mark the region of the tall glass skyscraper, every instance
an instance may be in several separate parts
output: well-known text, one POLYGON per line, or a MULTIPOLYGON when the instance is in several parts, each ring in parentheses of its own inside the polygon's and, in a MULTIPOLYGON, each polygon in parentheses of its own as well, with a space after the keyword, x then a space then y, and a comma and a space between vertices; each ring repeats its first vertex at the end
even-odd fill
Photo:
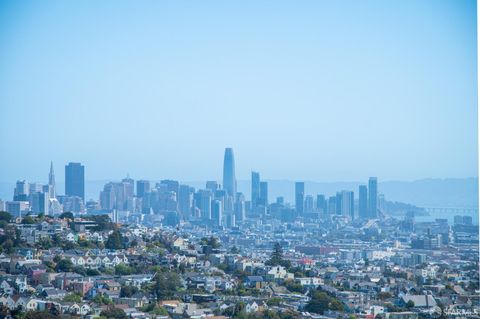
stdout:
POLYGON ((69 164, 65 166, 65 194, 68 196, 77 196, 82 198, 82 200, 85 200, 85 192, 84 187, 85 189, 84 166, 79 163, 74 163, 70 162, 69 164))
POLYGON ((233 150, 232 148, 226 148, 224 157, 223 178, 223 188, 229 196, 234 197, 236 194, 236 189, 235 168, 235 164, 233 150))
POLYGON ((50 170, 49 175, 49 181, 48 186, 49 184, 49 196, 50 198, 54 198, 56 197, 56 193, 55 186, 56 188, 55 181, 55 177, 53 165, 53 162, 51 162, 50 170))
POLYGON ((377 198, 378 194, 377 189, 377 178, 375 177, 371 177, 369 178, 368 187, 368 191, 369 195, 368 200, 368 214, 370 218, 377 218, 377 198))
POLYGON ((367 186, 365 185, 360 185, 359 188, 359 218, 367 218, 368 216, 367 212, 368 202, 368 193, 367 186))
POLYGON ((295 207, 297 215, 303 215, 304 209, 304 182, 296 182, 295 185, 295 207))
POLYGON ((251 203, 252 207, 256 207, 258 203, 260 196, 260 174, 257 172, 252 171, 251 174, 251 203))

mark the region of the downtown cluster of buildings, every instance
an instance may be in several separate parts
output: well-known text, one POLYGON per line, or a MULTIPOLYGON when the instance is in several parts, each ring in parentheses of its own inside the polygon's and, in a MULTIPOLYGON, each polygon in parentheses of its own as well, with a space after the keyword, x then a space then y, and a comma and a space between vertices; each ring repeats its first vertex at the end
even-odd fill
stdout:
POLYGON ((79 163, 70 163, 65 166, 65 195, 59 195, 57 192, 53 163, 51 163, 48 181, 48 184, 29 183, 25 180, 17 180, 12 201, 4 201, 0 200, 0 210, 8 212, 14 216, 21 216, 29 213, 38 214, 46 214, 57 215, 65 211, 78 212, 85 212, 85 167, 79 163))
POLYGON ((295 205, 285 202, 284 197, 277 197, 274 202, 269 200, 269 186, 267 181, 262 181, 258 172, 251 172, 251 191, 250 198, 243 193, 237 191, 234 154, 230 147, 225 150, 222 185, 216 181, 207 181, 204 188, 197 189, 174 180, 164 180, 154 183, 147 180, 135 181, 128 176, 119 182, 108 182, 100 193, 98 201, 93 200, 85 201, 85 167, 79 163, 70 163, 65 166, 65 195, 57 195, 53 165, 51 164, 48 184, 29 183, 24 180, 17 181, 12 201, 1 202, 1 209, 17 216, 28 213, 57 215, 63 212, 98 214, 109 214, 114 221, 137 222, 161 222, 172 226, 184 220, 213 227, 233 227, 249 218, 276 218, 283 221, 292 221, 298 218, 309 220, 316 220, 329 215, 345 216, 353 220, 358 218, 363 219, 378 217, 378 202, 377 177, 369 178, 368 185, 359 185, 357 200, 352 190, 342 190, 329 197, 319 193, 316 196, 305 194, 305 182, 295 182, 295 205))

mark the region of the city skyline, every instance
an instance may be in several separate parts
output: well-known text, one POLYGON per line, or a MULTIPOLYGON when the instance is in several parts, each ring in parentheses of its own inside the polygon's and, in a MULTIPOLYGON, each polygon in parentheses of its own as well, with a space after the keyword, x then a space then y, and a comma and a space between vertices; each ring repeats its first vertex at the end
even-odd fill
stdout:
MULTIPOLYGON (((282 195, 276 197, 275 201, 270 200, 268 181, 261 180, 259 172, 251 172, 250 201, 237 187, 234 152, 232 148, 227 147, 224 152, 223 173, 222 183, 212 180, 205 181, 204 186, 197 188, 181 183, 177 180, 167 179, 152 183, 148 180, 138 180, 135 191, 135 180, 128 175, 119 182, 110 181, 104 185, 97 199, 85 199, 85 166, 78 162, 69 162, 65 167, 65 195, 57 194, 53 161, 51 161, 48 177, 48 184, 30 183, 26 180, 17 180, 14 190, 13 200, 0 201, 1 208, 18 217, 29 213, 59 215, 66 211, 76 214, 96 214, 109 213, 116 223, 125 212, 127 220, 130 213, 142 216, 161 214, 169 224, 175 225, 181 220, 206 223, 212 223, 216 227, 227 227, 232 228, 246 220, 248 214, 250 218, 260 217, 270 213, 285 221, 291 221, 295 218, 301 218, 317 220, 330 214, 342 216, 351 220, 362 219, 375 219, 382 214, 383 206, 377 203, 379 197, 376 177, 370 177, 367 185, 360 187, 368 187, 368 214, 362 214, 361 208, 355 209, 355 198, 354 191, 338 190, 326 200, 325 194, 306 195, 305 190, 305 182, 295 182, 295 200, 292 204, 282 195)), ((360 192, 358 202, 362 200, 360 192)))

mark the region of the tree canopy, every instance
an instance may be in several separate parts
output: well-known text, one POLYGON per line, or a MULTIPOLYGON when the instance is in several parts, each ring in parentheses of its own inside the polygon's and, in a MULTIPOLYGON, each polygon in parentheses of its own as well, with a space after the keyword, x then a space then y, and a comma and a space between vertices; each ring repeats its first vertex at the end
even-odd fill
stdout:
POLYGON ((290 268, 291 264, 289 260, 284 259, 283 254, 283 250, 280 244, 281 243, 276 242, 274 246, 270 259, 268 260, 266 264, 270 266, 282 266, 286 268, 290 268))

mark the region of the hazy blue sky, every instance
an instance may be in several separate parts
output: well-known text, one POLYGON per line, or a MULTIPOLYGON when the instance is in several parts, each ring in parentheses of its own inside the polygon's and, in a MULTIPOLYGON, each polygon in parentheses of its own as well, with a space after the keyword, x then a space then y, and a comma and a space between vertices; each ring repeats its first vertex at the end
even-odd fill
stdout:
POLYGON ((259 170, 266 179, 304 179, 321 181, 364 180, 372 174, 383 180, 408 180, 427 177, 477 177, 476 1, 404 1, 257 1, 0 1, 0 181, 14 181, 21 178, 46 182, 50 160, 54 161, 58 179, 63 180, 63 167, 67 161, 80 161, 86 165, 87 179, 119 179, 129 172, 133 178, 176 178, 182 180, 221 179, 224 147, 234 147, 238 179, 248 179, 251 169, 259 170))

